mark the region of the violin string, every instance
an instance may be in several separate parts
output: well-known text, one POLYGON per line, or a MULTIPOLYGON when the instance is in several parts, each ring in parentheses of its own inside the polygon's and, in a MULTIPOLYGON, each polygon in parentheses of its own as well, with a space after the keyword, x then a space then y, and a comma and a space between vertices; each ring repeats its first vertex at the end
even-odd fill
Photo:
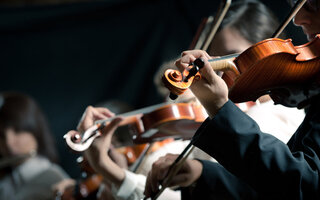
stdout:
POLYGON ((139 114, 145 114, 150 112, 156 109, 166 105, 172 104, 172 102, 165 102, 163 103, 162 103, 150 106, 136 110, 127 112, 127 113, 120 114, 114 117, 108 118, 109 119, 98 120, 94 123, 97 124, 101 124, 105 125, 106 123, 111 121, 117 117, 124 117, 133 116, 139 114))
POLYGON ((154 144, 154 142, 146 144, 148 145, 148 146, 144 148, 143 152, 140 155, 137 159, 131 167, 130 165, 130 171, 134 172, 135 173, 137 172, 141 165, 142 167, 142 163, 145 163, 142 161, 146 161, 145 160, 146 157, 145 157, 150 151, 154 144))
POLYGON ((208 62, 210 62, 224 60, 237 57, 241 54, 238 53, 234 53, 236 54, 225 55, 227 56, 222 56, 218 58, 209 59, 208 62))
POLYGON ((170 101, 172 102, 167 101, 169 102, 166 102, 150 106, 136 110, 121 114, 118 115, 107 119, 99 120, 95 121, 95 125, 93 125, 97 127, 89 132, 88 131, 88 130, 83 133, 81 139, 82 137, 81 142, 84 143, 89 140, 89 139, 98 135, 99 134, 101 134, 98 131, 104 128, 107 124, 107 123, 111 121, 117 117, 127 117, 136 115, 140 114, 144 114, 149 113, 159 108, 167 105, 174 104, 174 102, 170 101))

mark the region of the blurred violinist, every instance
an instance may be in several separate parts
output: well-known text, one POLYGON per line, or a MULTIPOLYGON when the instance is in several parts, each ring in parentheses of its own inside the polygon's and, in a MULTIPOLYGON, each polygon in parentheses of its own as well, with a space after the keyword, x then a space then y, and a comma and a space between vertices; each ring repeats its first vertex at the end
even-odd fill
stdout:
MULTIPOLYGON (((227 84, 213 70, 207 60, 212 58, 204 50, 184 51, 181 58, 175 64, 180 70, 184 70, 187 66, 197 58, 201 58, 205 61, 205 65, 200 71, 202 79, 196 82, 190 87, 193 93, 207 110, 209 117, 198 130, 193 139, 195 145, 217 159, 220 164, 197 160, 187 161, 180 172, 173 178, 172 185, 193 186, 192 198, 219 199, 319 199, 320 195, 319 185, 320 181, 320 142, 319 125, 320 117, 319 94, 308 95, 308 90, 316 91, 315 86, 319 89, 318 74, 314 76, 315 82, 311 83, 311 89, 308 81, 300 92, 305 98, 299 105, 309 106, 306 117, 298 129, 286 144, 275 137, 261 131, 257 123, 240 110, 229 98, 227 84)), ((308 0, 295 16, 294 21, 295 25, 300 26, 311 41, 320 31, 320 19, 319 0, 308 0)), ((145 191, 146 196, 150 196, 155 192, 174 160, 177 155, 167 155, 156 162, 148 176, 145 191)), ((276 103, 280 99, 290 95, 286 94, 274 99, 276 103)), ((313 49, 319 55, 320 49, 313 49)), ((301 84, 293 89, 299 89, 301 84)))
MULTIPOLYGON (((118 128, 119 124, 123 119, 122 117, 118 117, 113 120, 102 130, 103 134, 98 138, 96 138, 88 149, 84 153, 84 155, 88 160, 93 169, 99 174, 103 176, 103 181, 105 185, 111 185, 111 191, 110 191, 115 199, 139 199, 143 196, 144 184, 146 179, 145 175, 140 174, 136 174, 118 165, 110 155, 106 153, 110 150, 114 131, 118 128), (124 184, 131 186, 128 188, 120 187, 124 184)), ((77 129, 79 132, 83 132, 93 125, 95 121, 108 118, 116 116, 109 109, 101 107, 95 107, 89 106, 86 110, 79 124, 77 129)), ((168 190, 165 194, 165 199, 175 199, 179 198, 180 194, 173 191, 168 190)), ((175 153, 179 153, 184 146, 180 147, 176 143, 176 151, 172 151, 175 153)), ((168 147, 164 147, 163 151, 162 155, 164 155, 169 151, 164 151, 168 147)), ((108 186, 106 189, 108 190, 108 186)))
POLYGON ((35 101, 30 97, 21 93, 9 92, 2 92, 0 95, 0 157, 1 155, 0 164, 1 173, 0 184, 0 199, 13 200, 31 200, 35 199, 39 200, 54 199, 54 194, 51 187, 56 183, 68 177, 61 167, 56 164, 57 158, 52 138, 48 126, 47 122, 41 110, 35 101))

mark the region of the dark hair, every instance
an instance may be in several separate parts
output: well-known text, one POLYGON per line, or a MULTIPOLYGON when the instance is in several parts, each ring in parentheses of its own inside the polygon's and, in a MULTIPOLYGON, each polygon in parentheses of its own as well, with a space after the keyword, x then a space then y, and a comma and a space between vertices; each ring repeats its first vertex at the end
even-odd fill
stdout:
MULTIPOLYGON (((231 4, 231 5, 221 25, 220 29, 225 27, 229 27, 233 28, 239 32, 245 39, 252 43, 256 43, 263 40, 271 37, 278 27, 279 23, 276 17, 271 10, 266 7, 263 3, 253 0, 240 0, 231 4)), ((280 36, 283 37, 284 35, 280 36)))
POLYGON ((12 128, 17 132, 26 131, 31 133, 35 138, 38 144, 38 151, 37 153, 46 157, 53 162, 57 162, 57 154, 54 146, 53 139, 49 130, 48 124, 46 119, 43 113, 40 108, 34 100, 29 96, 21 93, 13 92, 5 92, 0 94, 0 136, 4 137, 5 132, 8 128, 12 128))

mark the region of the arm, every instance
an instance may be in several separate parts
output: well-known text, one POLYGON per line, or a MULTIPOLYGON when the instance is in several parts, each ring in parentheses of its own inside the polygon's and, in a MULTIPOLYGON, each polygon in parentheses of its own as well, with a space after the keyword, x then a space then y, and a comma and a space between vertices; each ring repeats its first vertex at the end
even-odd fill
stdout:
POLYGON ((244 182, 240 179, 235 176, 228 171, 218 163, 204 160, 198 160, 202 163, 203 169, 200 178, 195 182, 194 187, 187 188, 188 193, 186 195, 188 199, 256 199, 255 191, 244 182))
MULTIPOLYGON (((182 197, 187 197, 187 199, 254 199, 256 196, 255 191, 244 182, 229 172, 219 164, 215 162, 202 160, 186 160, 181 169, 172 179, 170 186, 174 186, 187 187, 188 191, 184 187, 182 191, 187 193, 182 193, 182 197)), ((152 169, 149 173, 145 190, 145 193, 148 198, 156 192, 160 182, 165 178, 171 165, 177 157, 177 155, 168 154, 154 163, 152 169)))
POLYGON ((210 57, 204 52, 200 51, 189 51, 183 53, 183 57, 176 62, 177 66, 182 70, 186 68, 189 63, 200 57, 205 60, 205 65, 200 71, 202 78, 200 81, 196 81, 190 88, 206 109, 210 117, 200 128, 197 132, 194 138, 194 144, 208 153, 229 171, 246 182, 261 195, 268 197, 299 198, 319 198, 320 146, 320 128, 319 124, 320 118, 320 109, 318 105, 319 99, 315 102, 316 108, 311 109, 314 113, 312 117, 307 117, 300 131, 294 135, 295 140, 289 141, 290 148, 284 143, 272 136, 261 132, 258 125, 249 117, 237 108, 228 98, 226 86, 216 75, 206 60, 210 57))
MULTIPOLYGON (((116 118, 108 124, 102 131, 102 135, 94 140, 90 148, 85 151, 85 155, 93 169, 99 174, 103 176, 105 182, 111 183, 112 187, 112 192, 115 199, 122 199, 131 200, 140 199, 144 197, 143 192, 145 185, 145 176, 133 173, 122 168, 118 165, 111 159, 107 153, 110 148, 111 140, 114 132, 123 118, 116 118)), ((86 110, 78 126, 78 130, 82 132, 90 127, 94 124, 94 121, 107 118, 114 116, 115 115, 105 108, 96 108, 89 106, 86 110)), ((167 190, 164 199, 168 199, 179 196, 176 192, 167 190)))
MULTIPOLYGON (((295 147, 290 150, 287 145, 269 134, 262 133, 255 122, 241 111, 230 101, 224 105, 213 119, 208 119, 197 132, 195 138, 195 145, 205 151, 218 160, 225 168, 238 177, 242 179, 254 189, 260 195, 272 198, 278 197, 287 198, 313 198, 319 196, 319 188, 318 190, 320 164, 318 156, 319 150, 320 133, 318 125, 313 127, 305 128, 296 134, 299 139, 294 142, 295 147)), ((320 118, 318 115, 316 119, 318 122, 320 118)), ((313 124, 313 122, 307 124, 313 124)))

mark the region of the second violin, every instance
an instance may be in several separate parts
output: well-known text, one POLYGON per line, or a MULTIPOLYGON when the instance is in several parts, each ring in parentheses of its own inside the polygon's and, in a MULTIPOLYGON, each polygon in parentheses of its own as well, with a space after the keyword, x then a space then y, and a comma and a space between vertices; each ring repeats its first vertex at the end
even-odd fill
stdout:
MULTIPOLYGON (((202 106, 196 103, 182 103, 172 104, 164 103, 120 115, 125 118, 121 123, 120 126, 128 125, 133 137, 134 142, 138 144, 151 142, 165 139, 169 137, 177 138, 190 139, 207 116, 205 111, 202 106)), ((86 150, 91 144, 95 138, 100 136, 100 130, 113 118, 105 120, 97 121, 95 125, 87 130, 82 135, 73 131, 68 132, 64 137, 69 147, 74 150, 80 152, 86 150)))

